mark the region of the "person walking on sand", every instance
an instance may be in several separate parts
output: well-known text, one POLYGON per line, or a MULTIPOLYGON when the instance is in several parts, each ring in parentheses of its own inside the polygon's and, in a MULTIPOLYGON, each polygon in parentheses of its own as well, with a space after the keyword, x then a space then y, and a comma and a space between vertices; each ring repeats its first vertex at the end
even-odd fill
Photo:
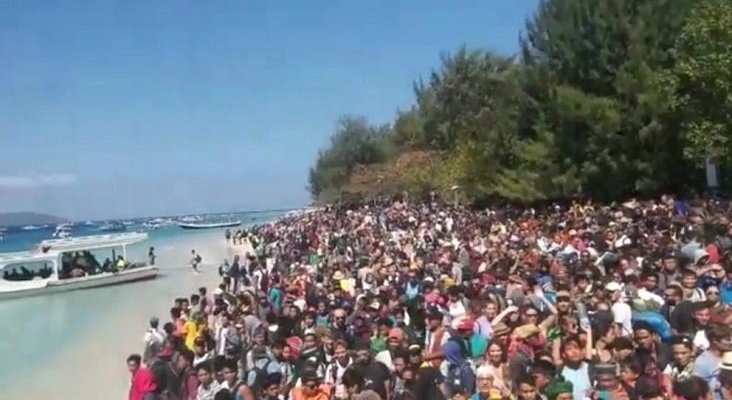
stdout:
POLYGON ((201 262, 202 260, 201 256, 197 253, 195 249, 191 250, 191 252, 192 257, 191 258, 191 265, 194 271, 194 273, 198 274, 199 273, 198 266, 201 262))

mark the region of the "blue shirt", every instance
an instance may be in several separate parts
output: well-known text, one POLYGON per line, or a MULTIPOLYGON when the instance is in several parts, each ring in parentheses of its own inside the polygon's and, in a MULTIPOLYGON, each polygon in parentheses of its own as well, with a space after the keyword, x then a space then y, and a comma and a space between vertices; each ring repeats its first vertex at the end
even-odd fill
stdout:
POLYGON ((728 281, 726 281, 721 283, 719 287, 720 291, 720 300, 723 304, 727 305, 732 304, 732 282, 728 281))
POLYGON ((720 384, 718 379, 720 367, 720 360, 708 350, 702 353, 695 361, 693 374, 700 377, 708 382, 710 390, 714 393, 715 399, 722 400, 720 384))

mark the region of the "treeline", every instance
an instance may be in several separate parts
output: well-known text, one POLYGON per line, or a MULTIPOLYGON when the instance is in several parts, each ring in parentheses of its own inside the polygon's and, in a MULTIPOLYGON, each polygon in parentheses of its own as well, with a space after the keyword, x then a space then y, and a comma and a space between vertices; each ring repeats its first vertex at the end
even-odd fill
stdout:
POLYGON ((415 103, 409 110, 399 111, 393 123, 378 127, 361 118, 345 117, 310 171, 309 188, 314 199, 331 201, 347 195, 363 196, 410 190, 457 191, 469 201, 504 200, 514 202, 531 202, 583 196, 606 200, 665 192, 702 191, 705 186, 705 160, 712 155, 724 171, 730 166, 732 142, 732 0, 616 0, 610 1, 544 0, 520 36, 520 54, 510 58, 485 50, 462 49, 442 58, 442 65, 426 80, 415 83, 415 103))

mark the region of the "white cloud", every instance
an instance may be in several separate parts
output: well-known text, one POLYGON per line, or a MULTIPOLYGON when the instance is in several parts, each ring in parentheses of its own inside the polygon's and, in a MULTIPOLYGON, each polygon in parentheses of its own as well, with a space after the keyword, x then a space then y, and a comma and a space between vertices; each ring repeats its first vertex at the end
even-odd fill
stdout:
POLYGON ((23 189, 56 186, 65 186, 75 184, 77 180, 76 176, 69 174, 49 174, 47 175, 12 176, 0 176, 0 189, 23 189))

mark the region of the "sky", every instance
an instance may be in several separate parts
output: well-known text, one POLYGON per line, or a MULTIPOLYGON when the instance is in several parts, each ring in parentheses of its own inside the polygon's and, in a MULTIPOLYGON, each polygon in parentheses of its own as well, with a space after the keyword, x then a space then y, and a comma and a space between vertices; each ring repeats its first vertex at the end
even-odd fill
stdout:
POLYGON ((439 66, 440 54, 457 50, 462 45, 512 54, 518 50, 518 38, 526 20, 534 11, 539 0, 280 0, 276 1, 122 0, 77 1, 73 0, 0 0, 0 212, 20 211, 46 212, 79 220, 288 208, 308 204, 307 172, 333 132, 338 118, 345 115, 363 116, 373 123, 386 123, 414 102, 413 82, 439 66))

